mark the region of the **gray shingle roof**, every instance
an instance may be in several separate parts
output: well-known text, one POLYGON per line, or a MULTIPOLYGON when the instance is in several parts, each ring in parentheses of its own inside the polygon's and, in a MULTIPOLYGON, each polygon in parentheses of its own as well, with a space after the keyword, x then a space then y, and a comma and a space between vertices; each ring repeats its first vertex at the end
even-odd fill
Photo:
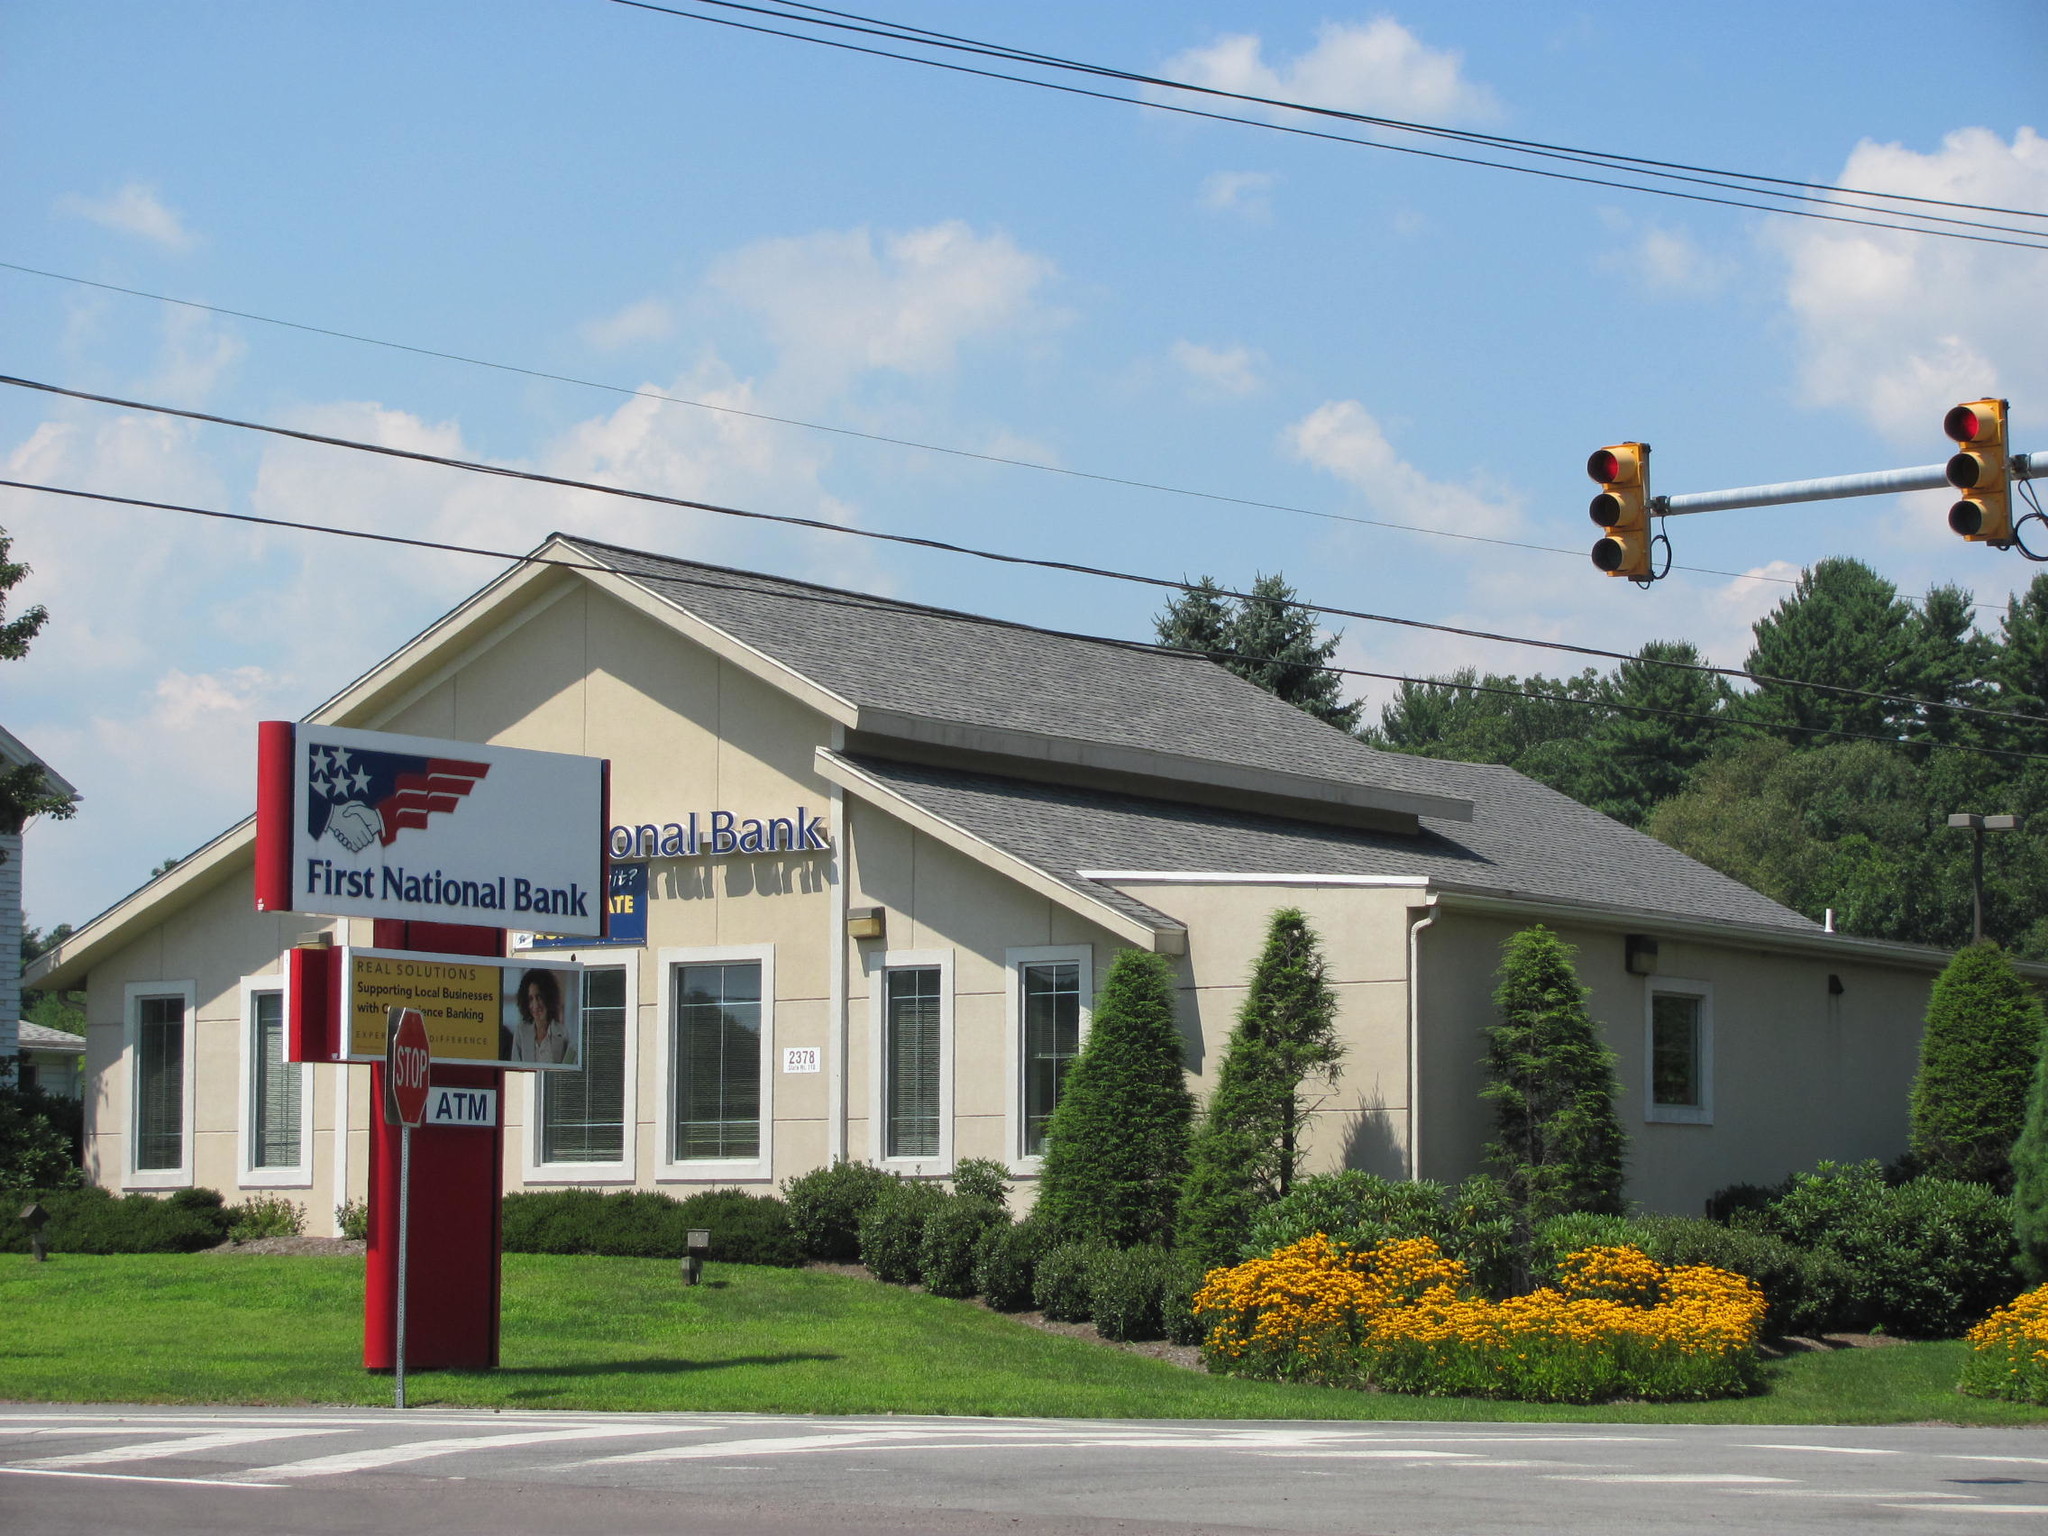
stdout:
POLYGON ((1475 801, 1470 823, 1426 819, 1419 839, 860 757, 850 759, 862 772, 930 812, 1098 900, 1131 898, 1080 876, 1079 869, 1290 874, 1406 875, 1518 897, 1634 907, 1663 915, 1818 931, 1808 919, 1726 876, 1508 768, 1421 759, 1447 791, 1475 801))
POLYGON ((857 706, 1005 730, 1027 731, 1395 790, 1443 794, 1435 764, 1375 750, 1202 658, 1003 623, 982 617, 647 553, 564 535, 564 541, 857 706))

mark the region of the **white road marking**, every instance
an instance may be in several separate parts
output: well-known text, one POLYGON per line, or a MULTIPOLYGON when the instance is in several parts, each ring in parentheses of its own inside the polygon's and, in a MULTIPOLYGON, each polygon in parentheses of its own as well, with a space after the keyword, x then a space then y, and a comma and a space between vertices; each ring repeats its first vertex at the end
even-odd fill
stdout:
POLYGON ((276 1428, 220 1430, 171 1440, 109 1447, 93 1451, 28 1460, 20 1465, 30 1467, 62 1468, 167 1458, 274 1440, 350 1433, 347 1428, 274 1427, 276 1428))
MULTIPOLYGON (((1959 1513, 1967 1513, 1973 1516, 1980 1514, 2029 1514, 2038 1517, 2048 1517, 2048 1504, 2020 1505, 2001 1505, 1973 1503, 1966 1510, 1958 1508, 1959 1513)), ((1879 1505, 1878 1507, 1901 1509, 1924 1509, 1930 1506, 1892 1503, 1879 1505)))
POLYGON ((1871 1456, 1894 1456, 1906 1453, 1889 1449, 1803 1444, 1781 1444, 1762 1443, 1756 1444, 1731 1446, 1732 1449, 1763 1449, 1871 1456))
POLYGON ((288 1485, 205 1478, 186 1478, 71 1471, 42 1468, 0 1467, 0 1474, 183 1485, 214 1487, 282 1489, 288 1485))
POLYGON ((250 1469, 266 1477, 293 1478, 327 1476, 370 1470, 462 1452, 685 1432, 679 1426, 666 1424, 655 1426, 609 1426, 574 1429, 549 1429, 496 1435, 462 1436, 393 1445, 250 1469))
POLYGON ((1969 1494, 1933 1491, 1888 1490, 1850 1491, 1793 1488, 1742 1488, 1729 1491, 1764 1497, 1791 1497, 1848 1500, 1898 1499, 1971 1501, 1979 1496, 1969 1494))
POLYGON ((2020 1463, 2032 1465, 2048 1465, 2048 1458, 2024 1456, 2009 1456, 1978 1454, 1937 1453, 1938 1459, 2002 1463, 2020 1463))
POLYGON ((1670 1474, 1621 1473, 1593 1475, 1548 1475, 1544 1480, 1623 1484, 1752 1484, 1789 1482, 1793 1479, 1736 1473, 1676 1473, 1670 1474))

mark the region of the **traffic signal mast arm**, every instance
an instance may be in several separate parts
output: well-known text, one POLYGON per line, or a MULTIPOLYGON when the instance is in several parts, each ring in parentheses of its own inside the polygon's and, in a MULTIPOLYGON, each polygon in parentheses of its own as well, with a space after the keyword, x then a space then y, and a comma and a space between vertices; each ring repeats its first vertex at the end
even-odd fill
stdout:
MULTIPOLYGON (((1660 517, 1932 489, 1953 489, 1946 462, 1916 467, 1653 498, 1651 511, 1660 517)), ((2012 456, 2011 479, 2016 482, 2048 478, 2048 451, 2012 456)))

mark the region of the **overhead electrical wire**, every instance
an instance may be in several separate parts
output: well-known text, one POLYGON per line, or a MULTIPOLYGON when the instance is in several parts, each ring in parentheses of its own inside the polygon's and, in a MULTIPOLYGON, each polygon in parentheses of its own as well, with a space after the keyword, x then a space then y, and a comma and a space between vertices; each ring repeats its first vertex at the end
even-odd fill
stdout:
MULTIPOLYGON (((2016 248, 2048 251, 2048 241, 1860 218, 1808 208, 1777 206, 1573 173, 1352 136, 1110 92, 888 50, 827 37, 637 0, 610 0, 629 8, 959 73, 1182 116, 1237 124, 1294 136, 1346 144, 1439 161, 1503 170, 1542 178, 1800 218, 2016 248)), ((1727 187, 1754 196, 1791 196, 1751 187, 1727 187)), ((793 22, 810 22, 809 18, 742 7, 793 22)), ((1903 210, 1864 210, 1922 219, 1936 218, 1903 210)), ((1036 61, 996 50, 989 55, 1027 63, 1036 61)), ((885 34, 908 44, 923 40, 902 34, 885 34)), ((696 0, 704 4, 732 4, 734 0, 696 0)), ((2013 234, 2032 236, 2038 231, 2014 229, 2013 234)), ((1170 87, 1196 90, 1176 82, 1163 82, 1170 87)), ((1847 209, 1863 205, 1837 204, 1847 209)), ((1310 112, 1334 110, 1299 108, 1310 112)))
MULTIPOLYGON (((1015 554, 914 535, 862 528, 792 514, 774 513, 508 467, 79 390, 16 376, 0 375, 0 384, 123 409, 134 410, 517 481, 736 518, 964 556, 1002 564, 1073 574, 1184 593, 1205 590, 1188 581, 1047 558, 1015 554)), ((1543 650, 1743 680, 1762 685, 1806 690, 1918 709, 1934 709, 2048 726, 2048 718, 1948 701, 1938 701, 1659 657, 1643 656, 1555 640, 1544 640, 1292 599, 1276 600, 1227 588, 1213 588, 1212 594, 1244 602, 1275 601, 1298 611, 1543 650)))
MULTIPOLYGON (((2009 759, 2048 762, 2048 755, 1972 744, 1906 740, 1831 727, 1741 720, 1665 707, 1583 698, 1449 678, 1425 678, 1322 663, 1311 664, 1235 651, 1201 651, 1040 626, 954 610, 863 597, 859 594, 821 591, 775 593, 777 599, 852 608, 868 612, 899 612, 906 608, 938 613, 950 620, 1051 635, 1128 650, 1264 664, 1283 662, 1320 673, 1393 682, 1416 687, 1504 696, 1598 710, 1614 715, 1651 716, 1745 729, 1871 742, 1893 748, 1924 746, 2009 759)), ((0 478, 0 487, 237 523, 500 560, 516 565, 537 565, 621 575, 615 568, 593 563, 394 534, 171 503, 34 482, 0 478)), ((664 573, 660 580, 699 588, 757 595, 761 588, 686 574, 664 573)), ((623 548, 595 538, 579 541, 611 549, 623 548)), ((2012 719, 2047 724, 2041 717, 2010 715, 2012 719)))
MULTIPOLYGON (((942 455, 1122 487, 1362 526, 1585 559, 1585 551, 1366 517, 1010 457, 767 413, 648 389, 620 385, 176 297, 2 260, 0 269, 315 335, 614 394, 942 455)), ((1675 564, 1671 569, 1699 574, 1796 586, 1795 578, 1675 564)), ((2000 604, 1974 604, 1983 607, 2004 607, 2000 604)))

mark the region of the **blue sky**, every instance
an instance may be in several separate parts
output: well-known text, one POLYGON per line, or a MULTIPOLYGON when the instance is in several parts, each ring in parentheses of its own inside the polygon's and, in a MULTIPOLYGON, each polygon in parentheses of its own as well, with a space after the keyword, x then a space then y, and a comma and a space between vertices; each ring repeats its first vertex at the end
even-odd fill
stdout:
MULTIPOLYGON (((1690 638, 1727 663, 1804 562, 1856 552, 1913 594, 1946 580, 2000 603, 2033 568, 1953 538, 1934 494, 1676 520, 1677 573, 1648 593, 1591 572, 1584 455, 1610 440, 1652 441, 1657 490, 1676 492, 1938 460, 1942 410, 1980 392, 2012 396, 2018 449, 2048 448, 2048 256, 1863 231, 1459 167, 979 81, 588 1, 156 5, 16 0, 0 19, 0 261, 714 404, 1352 517, 1456 527, 1568 551, 1508 550, 925 453, 306 335, 0 269, 7 372, 82 388, 843 523, 1236 585, 1276 569, 1320 602, 1625 649, 1655 637, 1690 638)), ((2048 210, 2038 75, 2048 24, 2038 5, 1986 0, 1969 30, 1918 4, 1403 7, 893 3, 880 15, 1086 59, 1420 120, 1828 183, 2048 210)), ((25 874, 31 922, 80 921, 248 810, 255 719, 303 714, 492 575, 490 565, 0 491, 0 515, 53 618, 30 660, 6 666, 0 717, 86 791, 77 820, 32 828, 25 874)), ((5 390, 0 395, 6 478, 520 549, 553 528, 1073 629, 1142 637, 1158 599, 1145 590, 554 492, 5 390)), ((1567 658, 1350 623, 1341 659, 1380 672, 1564 670, 1567 658)))

